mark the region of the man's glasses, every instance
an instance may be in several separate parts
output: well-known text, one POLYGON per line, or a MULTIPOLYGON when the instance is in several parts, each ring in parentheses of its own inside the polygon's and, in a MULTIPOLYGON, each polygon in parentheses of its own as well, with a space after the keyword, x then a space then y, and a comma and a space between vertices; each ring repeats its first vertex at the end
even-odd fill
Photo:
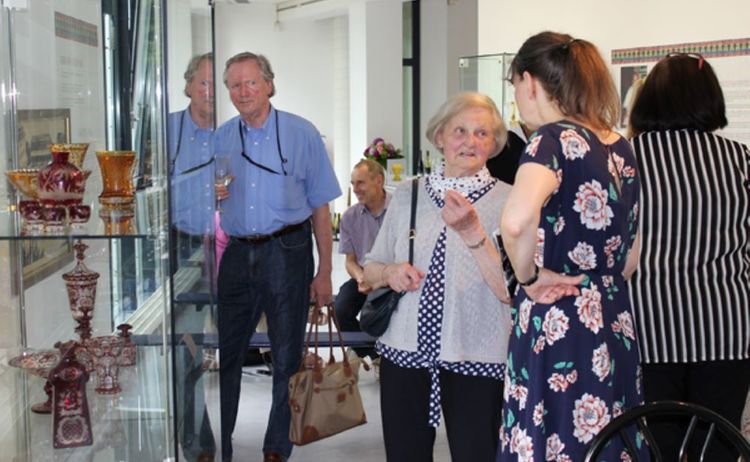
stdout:
POLYGON ((667 54, 667 58, 677 57, 682 56, 686 56, 698 60, 698 70, 702 70, 704 66, 705 58, 701 54, 697 53, 672 52, 667 54))

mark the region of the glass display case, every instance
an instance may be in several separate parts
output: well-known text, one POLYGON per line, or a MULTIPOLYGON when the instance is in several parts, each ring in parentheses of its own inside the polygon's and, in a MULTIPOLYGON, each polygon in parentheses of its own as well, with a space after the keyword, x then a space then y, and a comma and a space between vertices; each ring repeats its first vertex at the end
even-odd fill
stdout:
POLYGON ((166 140, 166 110, 165 17, 167 0, 124 2, 113 0, 1 0, 0 5, 0 144, 4 149, 0 187, 0 313, 0 461, 97 460, 180 460, 174 404, 172 292, 177 282, 171 277, 166 140), (70 143, 88 143, 87 154, 75 158, 70 143), (68 156, 53 156, 50 152, 67 152, 68 156))
POLYGON ((476 91, 490 96, 495 102, 509 128, 517 127, 519 123, 519 114, 515 105, 513 87, 507 79, 512 60, 515 55, 511 52, 485 55, 469 56, 459 58, 459 85, 461 91, 476 91))

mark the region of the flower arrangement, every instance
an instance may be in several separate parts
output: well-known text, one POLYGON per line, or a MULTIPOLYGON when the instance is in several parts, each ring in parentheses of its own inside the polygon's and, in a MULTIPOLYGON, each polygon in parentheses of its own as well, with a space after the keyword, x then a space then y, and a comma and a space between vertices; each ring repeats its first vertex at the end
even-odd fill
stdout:
POLYGON ((378 162, 385 167, 387 163, 387 159, 394 159, 403 158, 400 149, 396 149, 391 143, 386 143, 383 139, 378 137, 373 140, 363 153, 365 158, 378 162))

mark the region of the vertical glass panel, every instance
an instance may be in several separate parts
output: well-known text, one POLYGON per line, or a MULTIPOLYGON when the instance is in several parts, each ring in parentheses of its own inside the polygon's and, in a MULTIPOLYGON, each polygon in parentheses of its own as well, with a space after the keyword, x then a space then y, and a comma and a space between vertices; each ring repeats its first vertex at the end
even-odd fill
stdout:
POLYGON ((170 223, 170 252, 172 256, 173 336, 175 371, 175 421, 177 432, 178 451, 187 461, 212 460, 218 449, 220 438, 219 403, 206 401, 206 391, 218 388, 218 374, 210 374, 208 368, 216 368, 216 324, 217 316, 213 281, 215 277, 215 257, 213 232, 216 209, 214 195, 214 158, 212 140, 215 123, 214 91, 217 84, 212 49, 212 7, 206 2, 192 2, 168 0, 168 66, 167 70, 168 130, 168 164, 171 208, 170 223))
POLYGON ((509 67, 514 55, 509 53, 462 57, 459 60, 459 83, 461 91, 476 91, 488 95, 494 100, 506 123, 510 125, 512 120, 517 120, 517 111, 515 111, 515 103, 513 99, 513 86, 506 80, 509 67))

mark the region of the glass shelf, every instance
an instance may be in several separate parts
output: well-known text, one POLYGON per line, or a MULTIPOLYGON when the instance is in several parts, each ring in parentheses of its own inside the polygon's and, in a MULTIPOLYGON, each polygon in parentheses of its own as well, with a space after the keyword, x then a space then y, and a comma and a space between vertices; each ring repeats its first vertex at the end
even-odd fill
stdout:
MULTIPOLYGON (((52 449, 52 414, 29 414, 31 443, 26 452, 17 456, 35 461, 82 460, 163 460, 164 454, 168 453, 168 434, 171 419, 162 404, 166 390, 166 378, 163 366, 163 347, 155 340, 156 346, 139 346, 137 350, 137 361, 134 367, 121 367, 118 376, 122 392, 111 395, 95 393, 96 372, 91 372, 86 391, 93 434, 93 445, 66 449, 52 449)), ((8 366, 6 360, 21 352, 17 349, 2 349, 0 353, 0 374, 15 374, 18 380, 28 381, 29 398, 33 402, 45 400, 43 388, 46 379, 34 376, 21 369, 8 366)))
POLYGON ((166 222, 165 192, 158 190, 144 190, 136 193, 134 211, 125 213, 117 211, 107 214, 95 200, 91 205, 91 216, 88 222, 65 226, 61 231, 45 232, 32 232, 23 229, 21 217, 15 206, 10 206, 0 212, 0 241, 7 240, 45 240, 74 239, 155 238, 159 237, 161 223, 166 222), (100 216, 100 212, 110 218, 107 220, 100 216))

